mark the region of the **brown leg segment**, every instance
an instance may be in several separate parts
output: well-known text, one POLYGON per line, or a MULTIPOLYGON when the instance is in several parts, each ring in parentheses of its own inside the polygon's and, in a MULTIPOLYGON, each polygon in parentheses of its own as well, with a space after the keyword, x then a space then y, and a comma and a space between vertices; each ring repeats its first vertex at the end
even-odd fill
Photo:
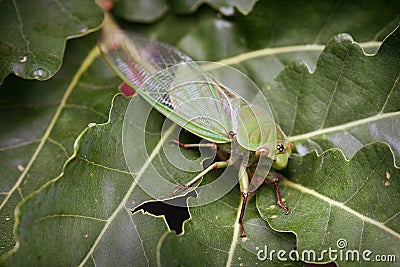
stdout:
POLYGON ((245 237, 246 236, 245 231, 243 224, 244 215, 249 193, 249 180, 247 172, 247 166, 243 164, 243 165, 240 166, 239 171, 239 183, 243 199, 240 212, 238 223, 240 225, 241 229, 241 237, 245 237))
POLYGON ((277 200, 277 203, 283 210, 284 208, 285 214, 289 214, 290 212, 289 208, 283 204, 279 190, 278 184, 277 183, 279 182, 275 181, 273 183, 275 188, 275 192, 277 200))
POLYGON ((248 197, 248 193, 244 193, 244 192, 242 193, 243 199, 241 209, 241 210, 238 222, 241 228, 241 237, 245 237, 246 236, 245 231, 243 224, 243 220, 245 211, 245 208, 247 203, 248 197))
POLYGON ((191 148, 197 147, 197 148, 201 147, 205 147, 213 149, 217 149, 217 145, 214 143, 196 144, 186 144, 174 139, 169 141, 171 144, 175 144, 186 149, 191 148))

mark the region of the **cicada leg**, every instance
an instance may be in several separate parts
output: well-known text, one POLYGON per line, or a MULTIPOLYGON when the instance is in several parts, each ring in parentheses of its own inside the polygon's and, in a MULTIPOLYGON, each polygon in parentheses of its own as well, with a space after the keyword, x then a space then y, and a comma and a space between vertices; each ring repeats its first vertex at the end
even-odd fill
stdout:
POLYGON ((175 195, 178 191, 189 188, 192 185, 210 171, 214 169, 225 168, 227 168, 229 164, 229 162, 227 161, 222 161, 220 162, 215 162, 205 169, 191 180, 187 183, 175 189, 175 190, 171 193, 175 195))
POLYGON ((273 183, 274 185, 277 202, 278 206, 285 210, 285 214, 289 214, 290 212, 289 208, 285 205, 284 204, 281 197, 278 185, 279 178, 283 177, 282 176, 281 174, 273 172, 270 172, 268 175, 266 180, 264 181, 267 183, 273 183))
POLYGON ((175 144, 181 146, 179 147, 188 148, 196 148, 205 147, 213 149, 217 149, 217 145, 214 143, 196 144, 186 144, 174 139, 169 141, 171 144, 175 144))
POLYGON ((243 165, 241 165, 239 171, 239 182, 242 195, 243 199, 242 201, 240 214, 238 222, 241 228, 241 237, 245 237, 246 236, 245 231, 243 224, 243 220, 246 206, 248 198, 249 192, 249 180, 247 172, 247 166, 243 165))

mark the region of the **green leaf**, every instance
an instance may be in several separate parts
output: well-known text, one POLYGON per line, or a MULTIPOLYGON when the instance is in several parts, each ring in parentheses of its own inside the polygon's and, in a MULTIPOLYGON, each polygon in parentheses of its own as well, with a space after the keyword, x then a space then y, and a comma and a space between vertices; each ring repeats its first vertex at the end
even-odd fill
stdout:
POLYGON ((257 0, 197 0, 148 0, 130 1, 122 0, 116 2, 113 11, 115 15, 132 22, 142 22, 147 23, 154 22, 166 15, 169 10, 175 13, 184 13, 186 14, 195 12, 201 5, 206 4, 224 15, 229 16, 233 15, 235 12, 235 7, 242 15, 247 15, 252 11, 253 7, 257 0))
MULTIPOLYGON (((129 193, 138 187, 126 167, 123 155, 121 140, 121 131, 124 114, 128 101, 120 95, 114 101, 110 117, 111 123, 100 125, 91 125, 82 133, 75 143, 75 154, 69 158, 61 175, 38 191, 28 197, 18 211, 20 216, 17 234, 17 250, 10 252, 11 257, 6 258, 5 264, 16 266, 23 265, 27 256, 31 258, 29 263, 35 266, 46 265, 60 266, 71 264, 75 265, 89 263, 107 265, 112 265, 118 263, 123 265, 146 264, 149 260, 143 251, 133 249, 132 244, 143 243, 144 246, 147 240, 141 240, 132 221, 137 221, 125 207, 125 203, 140 202, 147 199, 143 193, 139 192, 128 202, 129 193), (35 244, 49 244, 45 246, 39 246, 35 244), (128 253, 132 257, 125 257, 128 253), (113 248, 110 252, 110 244, 113 248)), ((149 217, 138 217, 137 224, 149 224, 149 217)), ((157 226, 151 232, 156 235, 157 226)), ((153 243, 157 242, 157 238, 153 239, 153 243)), ((155 247, 154 243, 151 248, 155 247)))
POLYGON ((151 0, 129 1, 122 0, 116 2, 113 11, 114 14, 129 21, 136 22, 143 22, 148 23, 153 22, 161 18, 168 12, 169 8, 169 4, 167 0, 151 0))
MULTIPOLYGON (((128 170, 125 162, 121 131, 125 113, 129 101, 121 95, 117 95, 114 100, 109 122, 98 125, 92 124, 84 130, 76 141, 74 154, 69 158, 60 176, 46 184, 39 190, 28 196, 17 209, 17 247, 4 258, 5 265, 21 266, 29 256, 30 263, 37 266, 49 264, 55 266, 72 264, 76 265, 93 264, 112 265, 116 264, 129 265, 155 265, 157 243, 167 228, 163 221, 140 213, 132 215, 130 209, 153 198, 140 188, 142 180, 151 179, 155 176, 153 165, 162 166, 168 163, 162 147, 177 126, 173 125, 167 129, 166 135, 161 138, 160 129, 164 119, 158 112, 154 111, 145 117, 146 149, 152 154, 148 157, 138 154, 132 170, 128 170), (44 246, 39 246, 35 244, 49 244, 44 246)), ((147 104, 140 97, 133 97, 131 107, 136 110, 150 110, 147 104)), ((139 122, 135 121, 131 129, 135 136, 140 136, 140 132, 144 134, 139 122)), ((140 138, 131 139, 130 145, 139 149, 144 140, 140 138)), ((181 176, 187 177, 187 173, 181 171, 174 175, 174 180, 181 176)), ((189 152, 192 156, 195 152, 189 152)))
MULTIPOLYGON (((285 216, 276 208, 272 190, 265 188, 257 193, 257 206, 261 214, 275 230, 290 231, 297 235, 297 248, 299 252, 312 250, 316 252, 316 258, 301 259, 310 262, 328 262, 336 259, 320 253, 330 248, 338 250, 337 240, 344 239, 347 243, 346 250, 357 250, 361 258, 362 251, 370 250, 374 255, 394 255, 399 258, 397 247, 400 239, 398 218, 399 210, 399 192, 396 188, 397 181, 400 176, 398 166, 400 137, 398 133, 400 110, 399 70, 400 68, 399 31, 397 30, 387 37, 375 55, 365 55, 360 47, 347 35, 342 35, 332 38, 323 51, 317 63, 315 72, 311 73, 303 63, 292 63, 276 78, 276 87, 268 89, 267 94, 277 119, 285 132, 291 135, 289 139, 294 142, 297 150, 302 157, 295 155, 289 162, 285 175, 289 179, 281 181, 281 192, 285 199, 285 204, 292 209, 290 216, 285 216), (320 156, 309 152, 316 149, 320 156), (386 143, 372 143, 380 140, 386 143)), ((349 265, 345 258, 338 258, 337 261, 349 265)))
POLYGON ((235 7, 242 15, 248 15, 252 11, 255 4, 258 0, 252 0, 248 1, 242 0, 179 0, 177 1, 171 1, 170 6, 171 4, 171 9, 177 12, 182 13, 186 13, 195 11, 200 5, 204 4, 208 4, 208 5, 224 15, 229 16, 235 14, 235 7))
POLYGON ((175 15, 168 15, 158 23, 147 25, 136 24, 126 25, 128 29, 156 36, 161 40, 173 44, 196 60, 213 60, 236 67, 248 75, 261 87, 272 82, 288 63, 295 59, 304 60, 313 71, 318 58, 325 45, 334 35, 345 32, 354 37, 367 52, 375 52, 384 38, 397 26, 399 20, 397 11, 400 6, 397 2, 366 1, 362 2, 356 1, 319 2, 312 5, 298 5, 298 1, 280 2, 263 1, 256 3, 251 13, 247 16, 224 17, 216 16, 215 12, 207 8, 202 8, 193 16, 186 17, 175 15), (356 12, 358 17, 353 17, 356 12))
POLYGON ((100 26, 102 19, 102 13, 100 8, 92 1, 85 1, 77 3, 69 1, 40 1, 35 3, 12 1, 0 1, 0 55, 1 59, 0 72, 0 85, 4 78, 11 72, 25 79, 32 79, 45 80, 50 78, 60 69, 67 39, 84 35, 91 32, 100 26))
POLYGON ((320 153, 330 148, 335 147, 342 149, 347 157, 351 158, 363 145, 376 141, 382 141, 390 144, 396 157, 397 162, 400 158, 400 136, 398 131, 394 130, 400 127, 400 88, 399 84, 400 52, 398 45, 400 41, 400 32, 396 29, 383 43, 376 55, 365 55, 360 47, 347 35, 340 35, 331 39, 318 60, 315 72, 311 74, 305 65, 301 63, 295 63, 288 66, 276 79, 277 87, 266 92, 275 114, 275 118, 286 133, 290 136, 290 140, 295 143, 298 152, 302 155, 314 149, 320 153))
MULTIPOLYGON (((92 37, 75 43, 77 48, 65 55, 65 73, 43 83, 23 81, 8 76, 0 91, 2 107, 1 123, 6 126, 0 133, 1 178, 0 182, 2 203, 0 209, 1 248, 3 254, 14 245, 13 228, 20 245, 0 260, 5 265, 24 265, 29 262, 45 265, 64 263, 64 265, 82 264, 133 265, 131 262, 155 266, 157 259, 157 246, 160 254, 158 261, 167 264, 175 259, 179 262, 194 256, 198 259, 208 259, 213 262, 227 263, 227 253, 212 252, 213 257, 207 257, 202 250, 210 251, 215 243, 223 247, 234 242, 238 245, 231 257, 233 263, 256 262, 256 252, 272 239, 276 241, 270 248, 293 249, 293 235, 273 232, 260 218, 256 219, 252 201, 245 218, 250 242, 244 244, 232 238, 237 214, 232 212, 237 206, 240 196, 237 188, 223 200, 229 207, 216 202, 209 206, 193 208, 192 221, 185 222, 185 236, 176 237, 171 233, 164 233, 167 229, 162 219, 136 212, 131 218, 127 210, 153 198, 141 191, 137 186, 126 199, 133 180, 122 166, 121 148, 117 147, 117 123, 112 122, 91 128, 81 137, 79 153, 63 169, 62 165, 73 152, 72 143, 89 122, 105 122, 113 89, 103 94, 102 88, 115 88, 119 82, 101 60, 91 62, 85 59, 95 44, 92 37), (229 214, 219 221, 231 231, 229 235, 222 233, 220 224, 203 225, 204 221, 209 222, 214 220, 215 211, 229 214), (183 251, 179 258, 164 259, 167 252, 176 247, 183 251), (177 241, 190 245, 194 243, 200 249, 196 251, 181 245, 175 245, 177 241), (205 245, 198 242, 207 239, 207 233, 215 233, 215 238, 205 245), (115 197, 108 191, 110 183, 114 188, 115 197), (65 97, 65 91, 71 86, 71 94, 65 97), (66 99, 66 106, 59 105, 61 99, 66 99), (18 216, 16 224, 12 215, 16 212, 18 216), (254 247, 251 240, 260 240, 254 247), (84 64, 83 73, 76 75, 84 64), (85 161, 83 152, 92 163, 85 161), (252 227, 253 218, 254 224, 265 228, 252 227), (81 213, 92 217, 79 217, 81 213), (77 47, 81 45, 87 48, 81 50, 77 47)), ((248 16, 237 14, 227 17, 204 5, 191 16, 170 15, 151 25, 131 24, 126 27, 161 39, 177 46, 193 58, 207 60, 215 60, 234 65, 250 76, 260 87, 277 89, 274 79, 292 59, 303 60, 313 70, 326 42, 337 33, 348 32, 365 50, 374 52, 386 35, 394 29, 398 22, 399 3, 395 2, 365 1, 361 3, 352 1, 320 2, 309 5, 299 5, 298 1, 280 3, 259 1, 248 16)), ((158 157, 154 157, 154 169, 178 184, 188 181, 192 177, 158 157)), ((157 129, 146 140, 146 154, 137 154, 138 159, 146 161, 157 144, 162 121, 159 117, 151 121, 157 129)), ((286 181, 292 181, 291 170, 282 184, 282 195, 286 198, 286 181)), ((156 193, 161 197, 170 196, 170 188, 164 188, 156 193)), ((265 186, 270 199, 270 206, 275 202, 270 186, 265 186)), ((192 159, 199 157, 191 151, 180 151, 192 159)), ((183 139, 188 142, 199 141, 191 136, 183 135, 183 139)), ((393 156, 386 146, 384 159, 393 156)), ((286 113, 294 103, 281 106, 286 113)), ((322 236, 315 236, 313 240, 317 245, 322 236)), ((399 224, 394 219, 390 227, 396 228, 399 224)), ((306 172, 308 166, 303 165, 298 171, 306 172)), ((398 176, 394 171, 390 179, 396 180, 398 176)), ((148 169, 144 178, 152 177, 148 169)), ((388 179, 382 173, 383 183, 388 179)), ((303 158, 292 158, 295 167, 295 161, 303 158)), ((273 107, 278 110, 278 102, 273 107)), ((289 94, 281 96, 291 98, 289 94)), ((115 103, 125 102, 120 99, 115 103)))
POLYGON ((291 214, 286 216, 274 205, 275 201, 272 188, 265 187, 257 193, 257 206, 262 217, 269 222, 272 228, 281 231, 289 231, 295 233, 297 238, 297 249, 300 255, 305 250, 313 250, 318 258, 302 259, 308 261, 330 261, 334 260, 333 256, 338 256, 337 261, 346 266, 359 266, 360 262, 367 263, 362 257, 363 251, 370 250, 374 254, 368 255, 373 261, 376 255, 395 255, 396 259, 400 257, 398 246, 400 239, 399 209, 400 205, 400 194, 398 187, 400 172, 399 168, 394 166, 393 157, 389 147, 383 143, 373 143, 360 149, 350 161, 346 160, 342 152, 336 149, 329 150, 318 156, 314 153, 310 153, 303 157, 298 156, 292 157, 285 175, 291 179, 286 179, 280 182, 281 192, 285 199, 285 203, 291 208, 291 214), (321 254, 323 250, 329 249, 342 251, 343 255, 350 250, 356 250, 360 260, 352 263, 344 257, 339 259, 339 251, 330 258, 328 254, 321 254), (339 239, 345 240, 348 246, 342 247, 337 243, 339 239))
POLYGON ((99 35, 91 35, 80 40, 72 41, 67 51, 65 63, 59 73, 47 82, 29 81, 10 76, 5 81, 1 89, 1 110, 2 114, 0 122, 6 130, 0 132, 0 167, 3 174, 0 178, 1 191, 0 218, 1 226, 0 255, 13 247, 15 243, 13 234, 14 222, 14 210, 17 204, 26 197, 60 174, 63 164, 73 152, 73 143, 80 132, 91 122, 106 122, 110 102, 119 82, 112 70, 103 62, 96 47, 96 41, 99 35))
MULTIPOLYGON (((272 230, 260 217, 255 206, 255 202, 252 198, 246 209, 246 215, 244 223, 248 237, 244 238, 239 238, 240 232, 237 221, 241 199, 239 187, 237 187, 219 200, 210 204, 190 209, 193 219, 185 224, 185 233, 181 236, 177 236, 173 233, 168 233, 162 237, 158 251, 158 262, 160 266, 256 266, 263 263, 263 252, 259 252, 265 249, 265 246, 270 246, 277 250, 283 250, 290 251, 295 249, 295 238, 293 234, 289 233, 279 233, 272 230)), ((266 261, 269 266, 281 266, 282 262, 276 260, 266 261)), ((303 266, 303 262, 289 262, 286 266, 303 266)))

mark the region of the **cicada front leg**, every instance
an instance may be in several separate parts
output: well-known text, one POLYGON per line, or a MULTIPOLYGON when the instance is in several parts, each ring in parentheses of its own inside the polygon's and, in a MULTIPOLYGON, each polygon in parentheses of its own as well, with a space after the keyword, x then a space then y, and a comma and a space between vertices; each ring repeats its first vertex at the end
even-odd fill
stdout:
POLYGON ((175 195, 178 191, 189 188, 191 186, 209 172, 214 169, 223 168, 227 168, 229 164, 229 161, 223 161, 219 162, 215 162, 205 169, 200 173, 196 176, 190 181, 179 187, 175 189, 175 190, 171 193, 175 195))
POLYGON ((217 149, 217 145, 214 143, 195 144, 186 144, 174 139, 169 141, 171 144, 175 144, 186 149, 191 148, 202 148, 200 147, 206 148, 217 149))
MULTIPOLYGON (((209 172, 214 169, 223 168, 227 168, 230 162, 226 161, 221 161, 219 162, 215 162, 209 166, 191 180, 183 185, 175 189, 172 193, 174 195, 181 190, 187 189, 209 172)), ((186 149, 193 148, 206 148, 217 149, 217 145, 214 143, 193 144, 186 144, 174 139, 169 141, 171 144, 175 144, 186 149)))

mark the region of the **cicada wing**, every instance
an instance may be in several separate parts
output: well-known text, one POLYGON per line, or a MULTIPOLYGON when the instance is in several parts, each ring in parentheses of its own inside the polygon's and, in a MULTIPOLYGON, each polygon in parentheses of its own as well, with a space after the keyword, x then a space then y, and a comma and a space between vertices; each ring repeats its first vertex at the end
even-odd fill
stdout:
POLYGON ((141 87, 146 79, 160 71, 165 69, 170 66, 184 62, 192 62, 192 59, 174 47, 143 36, 132 32, 125 32, 116 24, 110 16, 106 14, 102 35, 98 43, 100 50, 112 67, 121 77, 126 82, 132 85, 136 88, 141 87))
POLYGON ((230 141, 228 133, 231 129, 231 104, 224 92, 217 83, 190 58, 176 48, 151 39, 145 38, 136 34, 128 34, 120 29, 113 22, 105 23, 103 35, 99 43, 99 47, 106 59, 123 80, 134 89, 152 105, 163 114, 176 123, 195 134, 214 142, 222 143, 230 141))
POLYGON ((254 192, 259 186, 263 184, 269 172, 272 165, 272 159, 267 156, 261 156, 258 162, 255 170, 253 170, 253 175, 251 181, 249 185, 249 192, 254 192))
POLYGON ((236 139, 241 146, 250 151, 255 151, 259 150, 260 156, 257 162, 255 170, 252 170, 253 174, 249 187, 249 191, 253 192, 262 184, 263 184, 267 176, 272 165, 275 154, 275 145, 276 127, 272 116, 268 111, 267 106, 265 110, 255 104, 246 102, 243 98, 236 98, 232 103, 234 114, 233 120, 237 135, 236 139))
POLYGON ((153 100, 157 101, 156 108, 170 119, 195 134, 212 141, 221 143, 230 141, 228 133, 232 129, 231 118, 231 104, 228 98, 221 89, 221 85, 213 80, 208 74, 201 70, 199 66, 192 62, 175 65, 159 72, 146 81, 142 88, 146 96, 150 96, 153 100))
MULTIPOLYGON (((263 147, 269 149, 270 154, 275 152, 275 146, 276 126, 272 115, 268 112, 268 108, 261 108, 257 105, 247 102, 241 98, 232 101, 234 113, 234 125, 237 132, 237 142, 243 147, 251 151, 256 151, 258 148, 263 147)), ((268 156, 272 157, 273 153, 268 156)))

